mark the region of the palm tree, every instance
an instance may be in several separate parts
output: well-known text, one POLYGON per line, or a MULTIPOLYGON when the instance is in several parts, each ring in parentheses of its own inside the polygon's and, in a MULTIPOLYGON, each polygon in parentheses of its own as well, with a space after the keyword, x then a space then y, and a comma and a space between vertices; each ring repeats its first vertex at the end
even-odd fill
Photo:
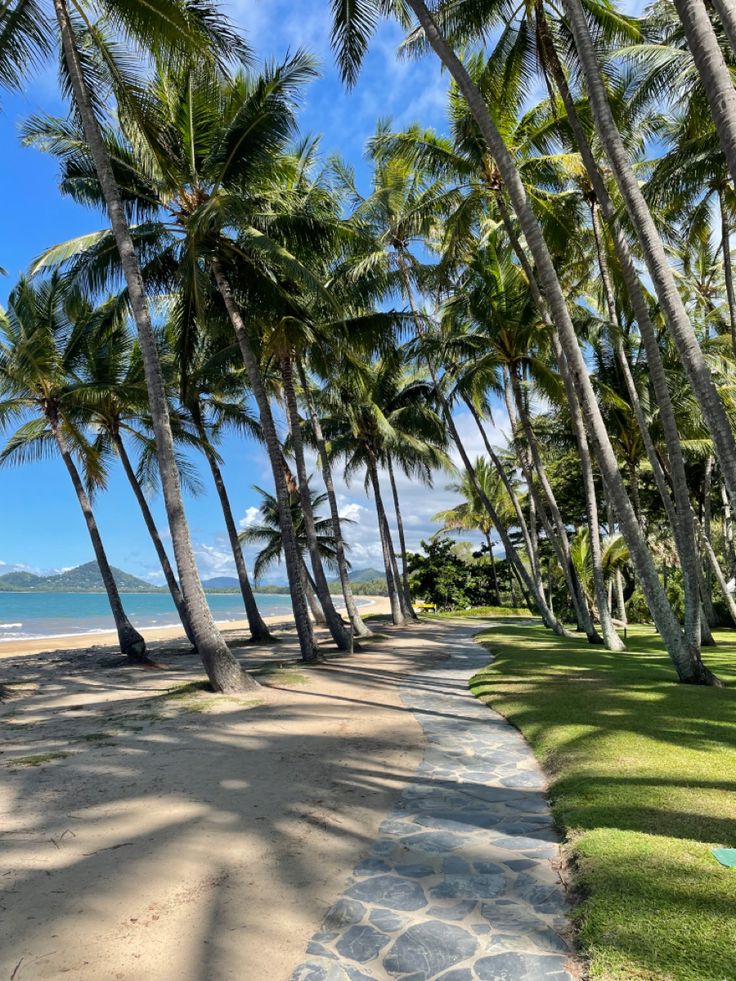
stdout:
MULTIPOLYGON (((80 302, 76 311, 77 325, 76 355, 74 377, 67 380, 68 396, 77 402, 83 418, 98 431, 93 446, 102 457, 109 449, 117 455, 140 509, 170 592, 186 634, 191 642, 195 643, 183 597, 142 486, 125 444, 124 435, 139 445, 146 459, 153 460, 156 454, 151 451, 151 436, 141 424, 147 414, 147 398, 140 356, 127 327, 125 307, 114 297, 95 308, 80 302)), ((186 463, 180 459, 180 469, 186 473, 186 463)))
POLYGON ((98 456, 77 424, 74 412, 74 388, 69 386, 69 378, 74 376, 78 337, 75 331, 73 297, 67 296, 59 279, 55 278, 35 289, 22 279, 11 294, 7 310, 0 311, 0 393, 0 417, 5 425, 17 419, 23 423, 10 437, 0 455, 0 463, 13 462, 20 463, 39 458, 53 449, 60 455, 72 482, 88 531, 114 620, 122 653, 133 663, 148 663, 145 641, 126 616, 112 570, 107 558, 90 499, 76 461, 83 467, 88 487, 104 486, 105 476, 98 456))
MULTIPOLYGON (((140 80, 131 69, 130 46, 173 64, 195 57, 207 61, 245 55, 245 48, 226 20, 210 5, 186 0, 164 0, 155 7, 140 3, 126 4, 76 5, 73 15, 66 0, 53 0, 53 15, 58 32, 64 81, 82 130, 92 166, 109 219, 140 344, 163 493, 181 587, 193 635, 212 686, 218 691, 241 691, 245 682, 241 669, 216 628, 201 585, 184 510, 164 381, 143 279, 130 226, 130 211, 126 208, 105 141, 102 123, 110 96, 117 104, 120 117, 129 113, 141 122, 140 80), (131 43, 121 48, 107 33, 108 29, 131 43)), ((0 82, 17 86, 31 67, 52 49, 54 32, 49 12, 37 3, 18 0, 13 15, 2 26, 4 36, 0 51, 0 82)))
MULTIPOLYGON (((287 569, 296 624, 303 654, 315 656, 293 538, 281 446, 260 364, 260 339, 254 329, 269 324, 275 303, 283 302, 277 279, 305 281, 317 292, 323 287, 284 245, 295 228, 314 242, 314 222, 300 222, 283 204, 288 195, 285 175, 294 162, 285 151, 295 125, 295 103, 301 84, 313 74, 312 61, 302 52, 256 76, 224 76, 205 64, 172 71, 160 70, 146 91, 146 118, 120 121, 123 128, 102 133, 126 206, 144 219, 135 229, 135 246, 148 261, 143 266, 144 280, 159 289, 181 292, 179 334, 184 345, 180 355, 183 371, 198 330, 212 318, 214 286, 235 336, 255 402, 283 514, 287 569), (243 311, 250 308, 247 328, 243 311)), ((99 202, 101 195, 82 135, 57 120, 33 120, 26 135, 63 158, 62 188, 88 202, 99 202)), ((111 231, 103 231, 48 251, 41 264, 65 263, 80 281, 97 283, 120 269, 111 231)))
MULTIPOLYGON (((685 640, 658 576, 656 568, 640 529, 617 467, 615 455, 609 441, 567 306, 565 295, 555 270, 552 258, 514 162, 493 119, 467 70, 441 32, 423 0, 407 0, 407 6, 413 11, 429 44, 452 77, 466 100, 499 171, 535 263, 540 284, 559 334, 563 352, 585 417, 596 456, 648 603, 665 645, 681 680, 697 683, 711 683, 715 680, 685 640)), ((333 35, 343 75, 349 80, 355 76, 377 18, 378 9, 367 0, 360 5, 343 1, 333 6, 334 25, 333 35)), ((736 466, 736 445, 733 459, 736 466)))
MULTIPOLYGON (((273 638, 259 611, 249 579, 235 521, 216 446, 223 431, 228 426, 261 437, 260 429, 248 412, 243 391, 243 378, 233 368, 232 363, 234 352, 232 346, 224 343, 221 338, 201 337, 191 351, 186 371, 179 380, 179 397, 181 410, 208 464, 222 509, 225 526, 232 552, 252 639, 256 643, 270 642, 273 638)), ((174 340, 174 350, 181 346, 174 340)))
POLYGON ((428 389, 417 377, 404 372, 400 352, 395 352, 369 362, 354 358, 352 364, 342 364, 340 372, 333 376, 324 400, 326 410, 322 422, 331 456, 345 460, 346 480, 364 469, 374 496, 393 622, 400 625, 410 613, 403 587, 382 494, 380 472, 389 457, 410 472, 422 473, 428 481, 433 467, 444 464, 444 426, 427 398, 428 389))

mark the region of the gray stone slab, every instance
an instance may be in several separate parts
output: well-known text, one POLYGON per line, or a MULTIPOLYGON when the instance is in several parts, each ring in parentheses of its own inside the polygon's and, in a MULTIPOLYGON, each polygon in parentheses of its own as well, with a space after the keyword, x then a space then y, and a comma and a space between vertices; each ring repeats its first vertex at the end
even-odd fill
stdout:
POLYGON ((470 933, 461 927, 436 920, 430 920, 411 927, 394 942, 383 960, 383 965, 388 974, 393 975, 413 973, 426 980, 474 955, 478 946, 478 940, 470 933))
POLYGON ((338 953, 361 964, 374 959, 386 945, 389 941, 388 937, 383 933, 369 925, 351 926, 335 945, 338 953))

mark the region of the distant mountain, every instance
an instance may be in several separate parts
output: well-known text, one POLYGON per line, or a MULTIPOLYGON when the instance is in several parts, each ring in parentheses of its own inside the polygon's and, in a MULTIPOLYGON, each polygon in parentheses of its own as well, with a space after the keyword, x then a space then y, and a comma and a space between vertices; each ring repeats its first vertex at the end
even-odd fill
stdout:
POLYGON ((215 590, 221 589, 228 590, 239 590, 240 586, 239 581, 236 577, 226 576, 219 576, 206 580, 201 581, 204 589, 215 590))
POLYGON ((385 579, 385 572, 371 568, 365 568, 367 569, 353 570, 351 571, 349 577, 350 581, 354 583, 359 583, 382 579, 385 579))
MULTIPOLYGON (((38 576, 25 572, 8 573, 0 577, 0 591, 69 592, 104 592, 104 586, 96 562, 90 562, 59 574, 51 576, 38 576)), ((112 571, 119 589, 123 592, 163 592, 152 584, 113 567, 112 571)))

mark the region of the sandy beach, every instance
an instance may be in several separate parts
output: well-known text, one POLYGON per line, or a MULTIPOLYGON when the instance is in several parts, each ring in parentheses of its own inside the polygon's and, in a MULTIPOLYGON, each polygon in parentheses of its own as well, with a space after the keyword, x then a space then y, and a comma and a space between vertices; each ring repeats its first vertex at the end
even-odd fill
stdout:
MULTIPOLYGON (((105 649, 5 658, 2 673, 15 695, 0 706, 3 737, 0 753, 0 811, 4 856, 0 891, 0 976, 20 981, 66 976, 81 981, 193 981, 244 978, 254 981, 286 981, 357 860, 365 856, 381 821, 417 764, 425 743, 421 729, 398 695, 401 678, 445 657, 441 627, 426 623, 396 631, 385 618, 374 622, 381 634, 351 657, 330 657, 328 636, 319 634, 329 661, 314 668, 295 663, 297 644, 285 636, 259 690, 237 697, 213 695, 194 685, 204 676, 197 657, 169 644, 167 670, 145 671, 111 660, 105 649)), ((264 648, 233 644, 236 654, 247 667, 263 661, 264 648)))
MULTIPOLYGON (((0 659, 26 654, 30 655, 65 650, 78 651, 88 649, 109 648, 113 650, 117 643, 117 636, 114 630, 95 633, 73 634, 54 637, 43 637, 24 640, 14 639, 0 642, 0 659)), ((166 642, 185 640, 183 629, 179 627, 142 628, 141 632, 149 644, 154 648, 166 642)), ((389 612, 388 598, 379 596, 360 596, 361 611, 368 615, 381 615, 389 612)), ((239 638, 248 631, 247 619, 240 621, 229 621, 221 626, 223 634, 229 639, 239 638)), ((283 615, 264 617, 266 623, 276 629, 289 630, 293 624, 293 619, 283 615)))

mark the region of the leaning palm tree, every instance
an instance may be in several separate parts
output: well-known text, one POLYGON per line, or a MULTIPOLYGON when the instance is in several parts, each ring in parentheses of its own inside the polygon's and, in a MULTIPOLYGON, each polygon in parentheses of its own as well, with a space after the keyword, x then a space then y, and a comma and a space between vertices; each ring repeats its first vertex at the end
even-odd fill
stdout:
MULTIPOLYGON (((258 413, 278 497, 282 504, 287 571, 298 634, 304 653, 314 648, 293 541, 279 435, 262 369, 262 327, 271 321, 274 302, 281 301, 281 280, 304 282, 313 290, 329 294, 287 247, 295 236, 314 243, 319 223, 293 214, 289 207, 287 172, 295 164, 286 151, 295 126, 295 106, 302 84, 315 73, 311 59, 300 51, 280 65, 270 66, 257 75, 223 75, 208 64, 160 69, 145 90, 145 116, 121 117, 119 129, 106 129, 102 134, 120 192, 129 210, 142 218, 133 233, 134 246, 145 260, 141 276, 152 288, 180 294, 180 360, 183 373, 198 332, 223 308, 235 336, 258 413)), ((58 155, 63 163, 62 189, 89 204, 104 201, 103 183, 97 181, 85 133, 63 121, 46 117, 30 121, 26 137, 58 155)), ((59 246, 42 257, 41 265, 66 264, 69 274, 86 284, 98 284, 121 272, 114 227, 59 246)))
POLYGON ((105 551, 87 488, 104 487, 105 473, 98 454, 85 437, 75 414, 75 389, 69 380, 74 376, 79 337, 74 324, 74 297, 67 295, 60 279, 54 279, 35 288, 22 279, 11 293, 7 309, 0 311, 0 418, 5 425, 17 421, 21 423, 0 453, 0 463, 24 463, 54 451, 59 454, 71 479, 88 531, 115 624, 122 653, 133 663, 148 663, 145 641, 126 616, 116 582, 105 551))
MULTIPOLYGON (((148 407, 140 353, 127 326, 127 311, 116 297, 96 306, 80 303, 77 313, 77 333, 74 377, 67 380, 68 397, 78 404, 80 415, 97 433, 93 446, 103 456, 109 452, 117 456, 136 499, 163 572, 165 580, 188 638, 195 645, 194 637, 183 596, 147 499, 139 474, 131 458, 126 441, 130 441, 141 450, 141 460, 153 463, 156 454, 149 428, 145 422, 148 407)), ((192 488, 196 489, 186 461, 180 458, 180 469, 192 488)))
MULTIPOLYGON (((261 615, 251 586, 228 492, 222 471, 222 462, 217 450, 217 445, 227 427, 261 438, 260 428, 251 415, 246 402, 241 368, 238 372, 233 365, 233 358, 238 356, 233 346, 220 337, 201 336, 191 352, 186 370, 178 379, 179 419, 189 429, 196 445, 203 453, 211 473, 222 511, 253 642, 267 642, 273 639, 267 626, 261 615)), ((175 339, 172 346, 175 350, 180 346, 175 339)))
MULTIPOLYGON (((500 174, 521 227, 530 253, 535 263, 540 285, 559 335, 561 356, 558 361, 569 373, 589 429, 589 436, 611 499, 618 515, 644 594, 679 677, 691 683, 714 683, 714 677, 703 665, 697 652, 687 642, 665 592, 623 483, 587 371, 563 289, 550 252, 514 161, 497 126, 470 75, 423 0, 406 0, 406 4, 380 4, 372 0, 340 0, 333 5, 333 38, 343 76, 349 81, 354 80, 379 17, 387 14, 396 15, 405 23, 407 7, 413 12, 430 46, 454 80, 466 100, 500 174)), ((736 446, 733 458, 736 478, 736 446)))
POLYGON ((52 7, 36 0, 13 0, 0 11, 0 84, 17 88, 39 61, 59 49, 63 89, 69 97, 88 149, 91 170, 98 180, 101 200, 108 215, 140 344, 164 500, 183 595, 196 644, 212 686, 218 691, 241 691, 245 677, 216 627, 199 578, 183 502, 164 383, 146 291, 131 230, 131 214, 115 176, 112 158, 103 136, 103 123, 113 103, 119 117, 129 116, 142 122, 144 114, 139 99, 142 73, 135 70, 133 50, 171 64, 187 63, 193 58, 210 62, 245 56, 246 48, 226 20, 210 4, 183 0, 163 0, 158 4, 76 3, 72 10, 66 0, 54 0, 52 7))

